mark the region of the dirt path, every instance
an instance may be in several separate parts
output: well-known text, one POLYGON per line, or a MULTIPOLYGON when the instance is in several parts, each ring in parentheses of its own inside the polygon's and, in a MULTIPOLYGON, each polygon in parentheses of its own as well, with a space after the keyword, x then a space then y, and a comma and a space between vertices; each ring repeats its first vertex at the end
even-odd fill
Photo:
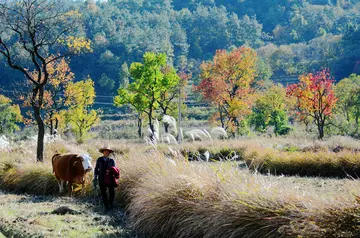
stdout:
POLYGON ((5 237, 85 237, 111 237, 130 238, 135 237, 132 233, 126 226, 126 216, 121 210, 116 209, 110 213, 104 212, 102 206, 98 206, 88 201, 80 201, 76 199, 65 197, 35 196, 8 194, 0 191, 0 238, 5 237), (60 215, 51 213, 60 206, 66 206, 74 211, 73 214, 60 215))

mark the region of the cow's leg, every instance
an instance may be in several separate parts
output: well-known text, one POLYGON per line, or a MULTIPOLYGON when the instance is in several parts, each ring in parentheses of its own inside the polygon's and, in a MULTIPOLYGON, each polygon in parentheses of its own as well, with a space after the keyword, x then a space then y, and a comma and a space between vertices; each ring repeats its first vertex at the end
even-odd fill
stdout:
POLYGON ((62 179, 59 186, 60 186, 60 193, 63 193, 64 189, 64 182, 62 179))
POLYGON ((85 185, 85 180, 80 184, 82 185, 81 192, 83 192, 85 185))
POLYGON ((60 179, 60 177, 56 176, 56 178, 59 188, 59 193, 61 194, 63 190, 63 185, 62 187, 63 183, 63 180, 60 179))
POLYGON ((68 184, 68 194, 71 198, 72 194, 72 181, 69 181, 68 184))

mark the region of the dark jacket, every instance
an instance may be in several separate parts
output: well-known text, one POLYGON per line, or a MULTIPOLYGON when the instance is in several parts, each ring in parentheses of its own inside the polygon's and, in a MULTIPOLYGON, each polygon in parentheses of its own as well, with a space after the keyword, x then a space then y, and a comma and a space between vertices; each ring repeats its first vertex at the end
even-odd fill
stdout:
POLYGON ((97 159, 97 160, 94 172, 94 177, 98 179, 100 185, 104 185, 105 180, 106 170, 107 170, 111 169, 112 166, 116 167, 115 161, 113 159, 109 158, 107 158, 106 162, 104 157, 101 157, 97 159))

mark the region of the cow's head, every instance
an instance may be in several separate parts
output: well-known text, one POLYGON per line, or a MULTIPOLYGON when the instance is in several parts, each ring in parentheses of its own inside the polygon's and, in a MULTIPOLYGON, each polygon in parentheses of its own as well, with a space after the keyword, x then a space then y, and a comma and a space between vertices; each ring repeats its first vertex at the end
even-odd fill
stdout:
POLYGON ((92 170, 91 161, 92 158, 87 154, 83 154, 80 156, 83 167, 85 172, 88 172, 92 170))

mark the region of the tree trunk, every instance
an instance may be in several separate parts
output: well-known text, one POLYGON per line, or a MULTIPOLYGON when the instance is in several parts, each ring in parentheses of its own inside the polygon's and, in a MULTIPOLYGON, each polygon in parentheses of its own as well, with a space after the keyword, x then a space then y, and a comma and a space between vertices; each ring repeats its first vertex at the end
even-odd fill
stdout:
POLYGON ((140 139, 142 136, 142 120, 141 115, 139 112, 138 119, 138 135, 140 139))
POLYGON ((40 85, 33 89, 32 98, 32 105, 34 112, 34 116, 38 126, 37 150, 37 161, 39 162, 43 162, 44 141, 45 129, 45 125, 43 120, 41 116, 41 108, 43 100, 44 92, 43 87, 40 85))
POLYGON ((322 140, 324 136, 324 130, 325 122, 325 118, 324 120, 320 119, 317 119, 318 132, 319 134, 319 139, 322 140))
POLYGON ((150 140, 153 142, 155 142, 154 127, 152 120, 152 116, 150 115, 152 115, 152 111, 151 109, 148 115, 149 122, 149 126, 151 131, 150 140))
POLYGON ((36 121, 38 126, 38 131, 37 150, 37 161, 39 162, 43 162, 43 158, 44 142, 45 126, 42 118, 40 112, 40 107, 38 106, 33 106, 35 118, 36 121))
POLYGON ((50 135, 53 135, 54 133, 54 131, 53 120, 50 120, 50 135))
MULTIPOLYGON (((178 133, 177 140, 180 145, 182 139, 181 136, 181 119, 182 121, 181 114, 181 87, 182 83, 179 83, 179 93, 178 110, 178 133)), ((181 82, 183 82, 183 79, 181 79, 181 82)))
POLYGON ((168 123, 164 123, 164 127, 165 133, 168 133, 169 129, 169 124, 168 123))
POLYGON ((225 128, 224 117, 223 119, 224 116, 221 109, 221 107, 219 104, 219 111, 220 115, 221 127, 225 129, 225 128))
POLYGON ((83 133, 82 129, 79 128, 79 137, 77 142, 80 144, 84 143, 83 142, 83 133))
POLYGON ((56 134, 57 134, 59 122, 58 118, 55 118, 55 128, 54 129, 56 130, 56 134))
POLYGON ((318 129, 319 133, 319 139, 322 140, 324 136, 324 128, 321 126, 320 125, 318 129))

